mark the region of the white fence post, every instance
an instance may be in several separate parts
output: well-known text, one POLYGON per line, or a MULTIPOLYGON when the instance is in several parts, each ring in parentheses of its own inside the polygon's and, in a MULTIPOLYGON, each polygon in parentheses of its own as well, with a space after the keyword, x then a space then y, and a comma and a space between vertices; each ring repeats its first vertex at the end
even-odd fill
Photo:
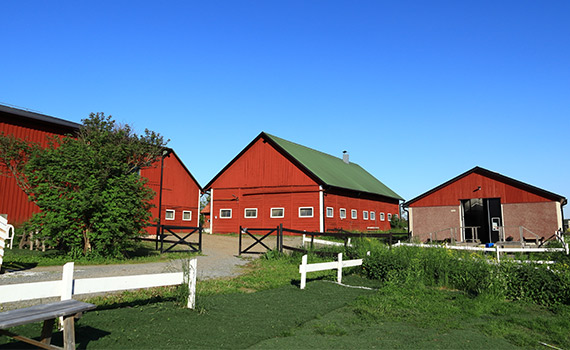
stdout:
POLYGON ((499 247, 497 244, 495 247, 496 250, 497 262, 500 262, 500 260, 499 247))
POLYGON ((188 284, 189 292, 187 304, 187 308, 191 309, 195 309, 196 288, 197 266, 197 259, 195 258, 189 261, 187 266, 188 272, 188 284))
POLYGON ((302 262, 300 266, 301 280, 300 285, 300 289, 304 289, 306 285, 306 281, 307 271, 306 266, 307 268, 307 255, 303 255, 302 260, 302 262))
POLYGON ((339 253, 338 256, 337 279, 337 283, 339 283, 339 285, 342 281, 342 253, 339 253))
POLYGON ((72 299, 73 291, 74 264, 74 262, 67 262, 63 267, 62 279, 61 290, 61 300, 68 300, 72 299))

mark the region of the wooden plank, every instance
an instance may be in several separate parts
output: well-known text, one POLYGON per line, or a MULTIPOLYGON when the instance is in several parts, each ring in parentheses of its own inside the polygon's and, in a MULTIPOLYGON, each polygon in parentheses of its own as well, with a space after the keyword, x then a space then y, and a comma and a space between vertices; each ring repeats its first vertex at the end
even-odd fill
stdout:
POLYGON ((25 324, 30 323, 43 321, 49 319, 65 316, 74 315, 78 313, 96 308, 97 307, 93 304, 86 303, 75 300, 66 300, 53 303, 38 305, 21 309, 7 311, 0 313, 0 328, 3 329, 25 324))
POLYGON ((16 334, 5 330, 0 329, 0 335, 5 335, 12 338, 16 339, 16 340, 28 343, 42 349, 53 350, 61 350, 61 348, 48 344, 43 343, 39 341, 22 336, 16 334))
POLYGON ((74 281, 74 295, 104 292, 155 287, 182 284, 184 281, 184 276, 183 272, 179 272, 175 273, 139 275, 83 279, 78 279, 74 281))
POLYGON ((38 282, 21 284, 4 285, 0 286, 0 303, 5 303, 25 300, 45 298, 56 297, 61 296, 61 281, 46 281, 42 282, 38 282))

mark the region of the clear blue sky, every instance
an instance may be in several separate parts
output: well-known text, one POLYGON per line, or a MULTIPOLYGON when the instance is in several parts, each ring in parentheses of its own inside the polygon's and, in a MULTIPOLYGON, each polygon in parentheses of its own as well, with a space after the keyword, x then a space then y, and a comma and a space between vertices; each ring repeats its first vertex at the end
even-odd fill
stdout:
POLYGON ((570 198, 569 118, 570 114, 570 0, 536 1, 290 1, 35 1, 4 1, 0 4, 2 48, 0 59, 0 102, 79 122, 91 112, 104 112, 142 132, 146 127, 164 135, 200 183, 204 185, 262 130, 339 157, 347 149, 352 159, 408 200, 475 166, 481 166, 570 198))

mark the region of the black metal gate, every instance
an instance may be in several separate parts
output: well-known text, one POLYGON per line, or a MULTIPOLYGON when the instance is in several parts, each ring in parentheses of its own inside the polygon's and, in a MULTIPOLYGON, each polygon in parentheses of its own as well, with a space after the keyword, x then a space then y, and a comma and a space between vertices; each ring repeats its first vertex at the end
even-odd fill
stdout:
POLYGON ((156 248, 158 250, 162 253, 170 251, 175 247, 179 245, 187 246, 192 252, 202 252, 202 236, 203 230, 202 226, 197 227, 187 226, 161 225, 153 225, 152 227, 157 227, 157 232, 154 238, 140 238, 140 240, 151 241, 155 242, 156 248), (195 234, 197 234, 197 241, 190 241, 190 237, 195 234), (164 243, 171 244, 168 248, 164 249, 164 243), (180 230, 189 230, 189 232, 175 232, 180 230))
POLYGON ((255 246, 259 245, 264 247, 268 251, 274 250, 264 243, 263 240, 265 240, 273 234, 275 234, 276 238, 276 245, 275 250, 282 252, 283 250, 283 229, 282 224, 275 228, 245 228, 240 226, 239 237, 239 255, 246 253, 253 254, 262 254, 265 252, 257 252, 251 251, 255 246), (245 249, 242 249, 242 235, 251 237, 255 241, 245 249), (260 238, 257 238, 253 233, 260 233, 264 235, 260 238))

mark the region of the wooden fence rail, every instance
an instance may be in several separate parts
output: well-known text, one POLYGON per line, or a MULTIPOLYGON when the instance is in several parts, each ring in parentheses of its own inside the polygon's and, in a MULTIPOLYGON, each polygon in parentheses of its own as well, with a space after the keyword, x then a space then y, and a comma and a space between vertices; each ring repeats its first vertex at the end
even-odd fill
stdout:
POLYGON ((73 279, 74 266, 74 262, 66 263, 63 267, 63 271, 62 280, 38 282, 19 284, 10 284, 0 286, 0 303, 14 302, 26 300, 46 298, 59 297, 63 300, 71 299, 73 295, 89 294, 96 293, 174 285, 179 285, 188 282, 189 294, 187 302, 187 307, 193 309, 195 306, 195 296, 197 269, 197 259, 195 258, 188 261, 182 272, 109 277, 78 279, 73 279))
MULTIPOLYGON (((343 254, 339 252, 337 261, 335 262, 316 263, 310 264, 307 263, 308 257, 307 255, 303 255, 301 265, 299 265, 299 272, 301 275, 300 289, 304 289, 306 285, 307 273, 311 272, 337 269, 337 282, 340 283, 342 282, 342 269, 348 267, 360 266, 363 262, 363 259, 347 260, 342 259, 343 254)), ((370 251, 366 253, 369 255, 370 251)))

